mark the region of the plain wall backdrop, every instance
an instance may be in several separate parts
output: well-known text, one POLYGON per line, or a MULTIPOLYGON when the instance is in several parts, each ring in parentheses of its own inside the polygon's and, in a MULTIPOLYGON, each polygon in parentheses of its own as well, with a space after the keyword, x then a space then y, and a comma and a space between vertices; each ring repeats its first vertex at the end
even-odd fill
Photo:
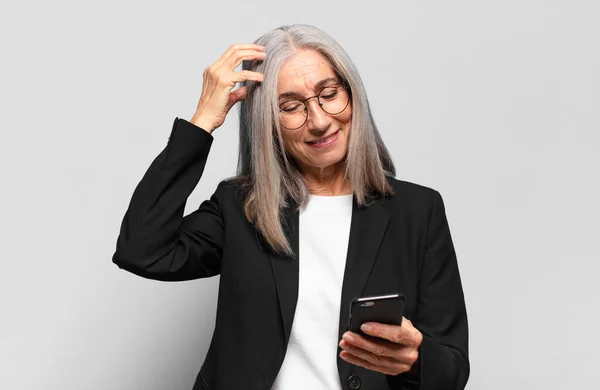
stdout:
MULTIPOLYGON (((149 281, 119 269, 111 261, 122 219, 134 189, 150 164, 166 145, 175 116, 190 120, 200 97, 203 71, 233 43, 252 42, 265 32, 284 24, 309 23, 326 31, 345 47, 361 73, 378 126, 396 164, 399 178, 438 189, 444 198, 463 282, 470 324, 471 377, 467 389, 599 389, 600 339, 599 237, 600 107, 600 4, 596 1, 312 1, 68 1, 3 3, 0 12, 2 55, 0 78, 2 269, 0 279, 0 389, 101 389, 190 390, 205 355, 214 325, 218 278, 176 283, 149 281)), ((186 215, 212 194, 219 181, 235 173, 237 154, 237 106, 217 132, 205 173, 186 206, 186 215)))

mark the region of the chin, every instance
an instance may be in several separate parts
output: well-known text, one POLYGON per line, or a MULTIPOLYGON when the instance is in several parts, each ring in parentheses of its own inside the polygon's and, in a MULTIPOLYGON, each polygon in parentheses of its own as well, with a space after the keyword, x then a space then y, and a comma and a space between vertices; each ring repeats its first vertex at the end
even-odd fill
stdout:
POLYGON ((309 149, 304 149, 299 155, 293 156, 296 161, 306 168, 319 169, 325 169, 345 162, 347 150, 336 145, 337 146, 326 152, 316 151, 309 147, 309 149))
POLYGON ((312 161, 306 164, 306 165, 314 167, 314 168, 323 169, 335 166, 340 164, 343 163, 343 157, 338 157, 340 158, 326 159, 322 159, 318 161, 312 161))

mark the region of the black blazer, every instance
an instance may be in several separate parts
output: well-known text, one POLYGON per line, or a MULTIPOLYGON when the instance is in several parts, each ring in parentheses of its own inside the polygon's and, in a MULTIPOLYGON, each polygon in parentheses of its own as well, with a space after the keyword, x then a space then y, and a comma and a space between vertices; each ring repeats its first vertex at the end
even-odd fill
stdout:
MULTIPOLYGON (((166 147, 155 159, 136 188, 124 217, 112 261, 121 268, 146 278, 168 281, 179 281, 220 275, 215 329, 207 355, 196 379, 194 390, 205 389, 217 390, 270 389, 283 362, 295 312, 298 290, 298 260, 285 256, 276 256, 269 252, 257 231, 244 217, 240 190, 233 181, 222 181, 210 199, 203 202, 197 210, 184 217, 184 205, 202 175, 213 139, 212 135, 183 119, 176 118, 166 147)), ((388 376, 347 363, 338 356, 338 370, 343 389, 463 389, 469 376, 467 316, 457 262, 441 196, 437 191, 418 185, 389 178, 396 195, 384 198, 370 197, 370 206, 360 208, 354 203, 340 306, 339 331, 340 339, 347 326, 349 303, 354 297, 401 292, 408 298, 405 315, 424 336, 418 360, 411 371, 397 376, 388 376)), ((285 211, 286 231, 294 252, 298 254, 298 212, 293 204, 285 211)))

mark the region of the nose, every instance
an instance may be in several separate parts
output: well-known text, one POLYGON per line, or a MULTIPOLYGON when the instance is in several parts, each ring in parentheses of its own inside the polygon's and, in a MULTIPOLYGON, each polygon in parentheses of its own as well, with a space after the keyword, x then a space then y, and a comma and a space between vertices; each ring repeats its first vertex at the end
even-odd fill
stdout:
POLYGON ((317 99, 309 99, 306 103, 308 109, 308 113, 307 124, 309 131, 319 133, 323 132, 327 130, 331 122, 331 118, 327 114, 320 106, 317 99))

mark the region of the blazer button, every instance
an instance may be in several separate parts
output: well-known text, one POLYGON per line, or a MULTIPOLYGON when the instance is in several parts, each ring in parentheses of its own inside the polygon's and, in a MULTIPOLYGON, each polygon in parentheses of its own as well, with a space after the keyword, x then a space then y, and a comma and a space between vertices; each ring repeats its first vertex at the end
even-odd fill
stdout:
POLYGON ((356 390, 360 389, 361 385, 361 381, 359 376, 355 375, 353 375, 348 378, 348 385, 351 390, 356 390))

